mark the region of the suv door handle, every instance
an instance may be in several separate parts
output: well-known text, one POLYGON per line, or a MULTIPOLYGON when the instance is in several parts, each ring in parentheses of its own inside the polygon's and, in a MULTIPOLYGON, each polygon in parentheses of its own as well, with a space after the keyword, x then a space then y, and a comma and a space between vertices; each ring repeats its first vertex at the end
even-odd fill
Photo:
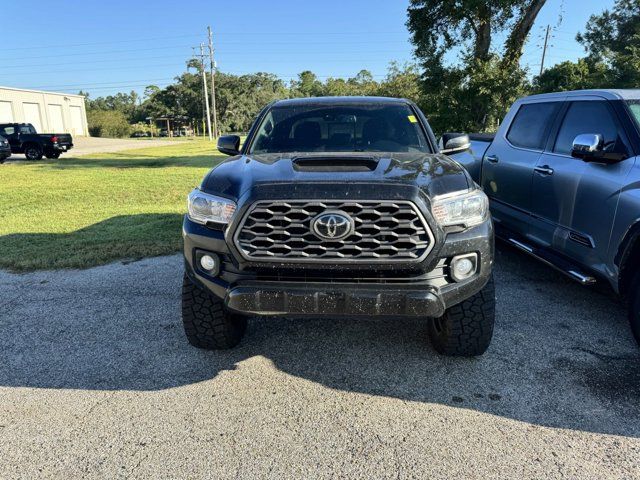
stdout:
POLYGON ((499 162, 499 158, 495 155, 489 155, 487 156, 486 157, 487 161, 491 162, 492 163, 497 163, 499 162))
POLYGON ((546 176, 553 175, 554 171, 554 170, 547 165, 546 165, 539 167, 535 167, 534 170, 536 172, 546 176))

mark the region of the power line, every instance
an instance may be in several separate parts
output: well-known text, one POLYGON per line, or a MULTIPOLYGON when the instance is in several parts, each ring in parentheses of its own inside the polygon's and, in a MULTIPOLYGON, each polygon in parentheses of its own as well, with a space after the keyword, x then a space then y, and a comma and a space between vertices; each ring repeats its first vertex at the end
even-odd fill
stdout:
MULTIPOLYGON (((92 56, 104 54, 125 53, 133 53, 149 51, 173 49, 181 49, 190 48, 190 45, 181 45, 179 46, 169 46, 146 48, 141 48, 122 50, 115 50, 100 52, 91 51, 89 52, 80 52, 64 54, 51 55, 23 56, 15 57, 15 59, 25 60, 26 59, 54 58, 58 58, 74 56, 92 56)), ((8 60, 12 60, 11 56, 8 60)))
MULTIPOLYGON (((117 50, 103 51, 80 52, 64 54, 50 55, 24 56, 4 58, 7 60, 21 60, 49 58, 58 58, 71 57, 90 56, 94 58, 97 55, 106 55, 124 53, 134 53, 172 49, 182 49, 191 48, 191 45, 181 45, 179 46, 169 46, 138 49, 117 50)), ((332 55, 336 53, 346 53, 344 52, 331 52, 324 48, 316 51, 304 50, 306 51, 287 52, 287 55, 296 55, 323 54, 332 55)), ((244 49, 238 50, 225 50, 225 54, 240 55, 255 55, 257 53, 244 49)), ((380 50, 365 49, 361 50, 351 50, 355 53, 392 53, 396 50, 380 50)), ((333 44, 322 42, 306 43, 302 42, 297 44, 325 46, 333 44)), ((288 45, 289 42, 284 43, 260 42, 260 46, 269 45, 288 45)), ((348 47, 354 43, 347 44, 340 42, 334 44, 343 47, 348 47)), ((369 44, 369 42, 355 43, 354 45, 369 44)), ((237 45, 249 45, 246 43, 242 42, 238 42, 237 45)), ((260 55, 265 55, 262 51, 260 55)))
MULTIPOLYGON (((139 62, 139 57, 133 57, 131 58, 118 58, 86 60, 66 62, 62 63, 60 62, 36 64, 24 64, 4 65, 1 67, 16 69, 43 66, 82 65, 101 64, 108 62, 113 62, 134 61, 139 62)), ((350 55, 356 55, 360 53, 366 53, 374 55, 386 54, 397 55, 403 55, 407 53, 406 51, 386 50, 369 50, 355 51, 352 50, 336 52, 326 51, 315 52, 309 51, 289 52, 288 55, 304 56, 315 55, 327 55, 332 57, 350 55)), ((231 52, 227 51, 223 54, 235 57, 242 56, 248 57, 255 56, 265 57, 264 51, 259 53, 245 51, 237 52, 231 52)), ((150 56, 145 57, 145 59, 182 59, 189 58, 185 55, 177 54, 172 55, 150 56)), ((37 57, 41 59, 47 57, 37 57)))
MULTIPOLYGON (((3 52, 12 51, 18 51, 47 48, 70 48, 90 46, 148 42, 158 40, 202 37, 202 35, 196 34, 184 34, 170 36, 135 38, 97 42, 79 43, 35 45, 7 48, 2 49, 3 52)), ((408 31, 374 31, 324 32, 311 32, 307 31, 303 32, 282 32, 266 31, 262 32, 254 31, 242 33, 242 37, 259 36, 269 35, 271 37, 283 36, 284 37, 297 36, 318 36, 322 37, 331 36, 358 36, 360 35, 369 37, 376 36, 376 40, 380 40, 380 35, 388 34, 408 36, 408 31)), ((217 35, 223 37, 227 35, 237 37, 238 31, 230 31, 228 32, 218 32, 217 35)), ((261 39, 259 43, 263 43, 261 39)))
POLYGON ((155 40, 161 40, 174 38, 179 38, 200 37, 200 35, 188 34, 187 35, 165 36, 153 38, 149 37, 137 39, 117 40, 113 40, 102 42, 83 43, 75 44, 42 45, 36 46, 27 46, 11 48, 3 48, 2 52, 11 51, 35 49, 48 48, 69 48, 87 46, 104 45, 108 45, 116 43, 126 43, 147 42, 155 40))

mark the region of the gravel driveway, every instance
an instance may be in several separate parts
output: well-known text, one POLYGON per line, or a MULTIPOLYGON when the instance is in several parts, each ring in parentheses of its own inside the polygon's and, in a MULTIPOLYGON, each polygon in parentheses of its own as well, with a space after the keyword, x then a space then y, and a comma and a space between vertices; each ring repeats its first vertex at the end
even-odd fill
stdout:
POLYGON ((228 352, 204 352, 186 345, 178 313, 182 258, 174 256, 106 266, 84 271, 62 271, 17 275, 0 272, 0 478, 62 477, 357 478, 640 478, 640 352, 629 333, 624 310, 610 295, 584 288, 503 245, 498 251, 496 277, 498 304, 496 333, 490 350, 480 359, 441 358, 428 346, 424 321, 254 319, 250 321, 248 333, 240 347, 228 352))

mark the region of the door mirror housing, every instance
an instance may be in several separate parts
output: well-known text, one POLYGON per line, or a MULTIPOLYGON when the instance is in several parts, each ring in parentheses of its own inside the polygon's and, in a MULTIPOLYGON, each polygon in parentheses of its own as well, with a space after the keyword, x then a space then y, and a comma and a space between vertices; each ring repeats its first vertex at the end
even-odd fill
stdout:
POLYGON ((232 156, 240 154, 240 136, 236 135, 225 135, 218 138, 217 148, 221 153, 232 156))
POLYGON ((467 134, 458 132, 447 132, 441 138, 439 144, 441 153, 446 154, 451 154, 460 153, 470 149, 471 143, 469 136, 467 134))
POLYGON ((586 162, 607 163, 616 163, 628 157, 623 153, 610 151, 615 147, 615 142, 605 145, 603 136, 600 134, 579 134, 574 140, 572 145, 571 156, 582 160, 586 162))

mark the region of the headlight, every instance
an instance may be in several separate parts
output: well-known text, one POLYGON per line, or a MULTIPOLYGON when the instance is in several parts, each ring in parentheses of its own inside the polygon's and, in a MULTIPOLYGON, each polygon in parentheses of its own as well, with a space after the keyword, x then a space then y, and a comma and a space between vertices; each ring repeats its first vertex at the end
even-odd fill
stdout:
POLYGON ((475 191, 437 197, 432 201, 432 213, 437 222, 442 226, 461 225, 468 227, 480 224, 487 218, 488 212, 488 200, 486 195, 480 190, 475 191))
POLYGON ((197 223, 204 224, 210 222, 226 224, 229 223, 236 209, 236 205, 233 201, 204 193, 195 188, 188 196, 188 215, 191 220, 197 223))

